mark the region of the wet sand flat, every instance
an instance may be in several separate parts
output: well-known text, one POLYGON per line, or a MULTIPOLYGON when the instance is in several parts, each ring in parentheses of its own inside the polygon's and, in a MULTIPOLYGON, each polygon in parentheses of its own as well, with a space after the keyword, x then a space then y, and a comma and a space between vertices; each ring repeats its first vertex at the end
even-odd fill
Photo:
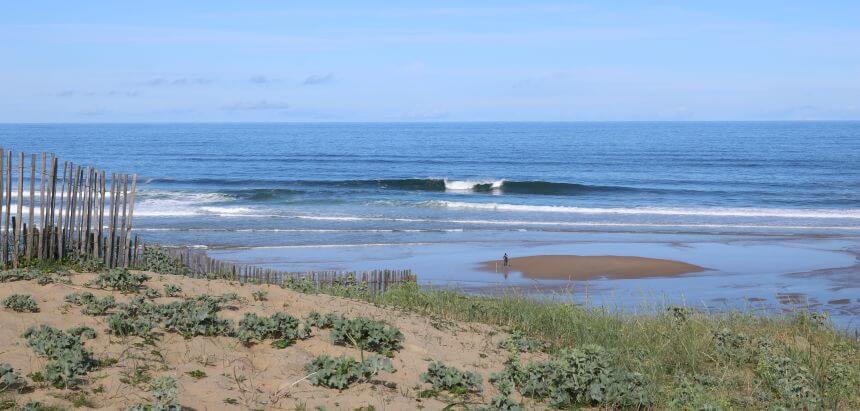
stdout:
POLYGON ((461 233, 446 233, 455 237, 448 242, 367 246, 279 247, 244 249, 214 249, 208 251, 213 257, 239 263, 263 264, 268 267, 292 271, 321 270, 370 270, 382 268, 411 268, 418 276, 419 284, 434 287, 448 287, 470 293, 505 293, 512 290, 540 298, 562 299, 579 304, 634 310, 654 301, 670 304, 708 303, 718 310, 750 310, 753 302, 756 311, 781 314, 784 307, 795 308, 798 304, 784 303, 792 298, 777 298, 777 293, 799 293, 811 301, 847 300, 847 304, 825 304, 838 327, 856 329, 860 302, 855 296, 860 276, 857 251, 860 247, 860 237, 832 238, 828 239, 800 237, 782 238, 754 238, 746 236, 695 236, 683 234, 529 233, 529 241, 517 242, 507 238, 482 241, 465 241, 461 233), (522 273, 516 259, 510 271, 495 270, 495 264, 504 252, 513 257, 544 256, 633 256, 696 265, 696 272, 686 275, 638 268, 623 275, 609 271, 607 265, 601 265, 602 271, 580 274, 581 264, 575 277, 569 268, 562 270, 558 277, 537 277, 522 273))
POLYGON ((586 280, 602 278, 619 279, 632 279, 673 276, 705 271, 704 267, 673 260, 628 256, 590 256, 568 255, 536 255, 532 256, 510 258, 508 267, 504 267, 501 261, 489 261, 482 263, 482 268, 487 271, 500 272, 518 271, 525 277, 531 279, 555 279, 586 280))

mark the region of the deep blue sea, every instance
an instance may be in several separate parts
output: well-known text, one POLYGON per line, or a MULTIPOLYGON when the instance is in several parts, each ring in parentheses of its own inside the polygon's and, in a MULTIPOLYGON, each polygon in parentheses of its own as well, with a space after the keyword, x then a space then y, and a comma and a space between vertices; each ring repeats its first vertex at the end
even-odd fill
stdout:
POLYGON ((446 123, 218 124, 0 125, 0 144, 7 149, 55 152, 61 159, 118 171, 139 173, 140 182, 136 224, 149 241, 212 246, 255 246, 420 243, 534 232, 605 231, 675 233, 856 234, 860 228, 860 122, 633 122, 625 123, 446 123))

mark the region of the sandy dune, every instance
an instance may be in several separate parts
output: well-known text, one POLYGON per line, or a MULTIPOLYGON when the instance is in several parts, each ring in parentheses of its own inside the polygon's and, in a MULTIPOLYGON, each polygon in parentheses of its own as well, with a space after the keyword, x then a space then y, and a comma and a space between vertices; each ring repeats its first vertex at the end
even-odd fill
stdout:
MULTIPOLYGON (((270 315, 281 310, 300 318, 311 311, 340 313, 350 316, 363 316, 385 321, 401 329, 405 336, 404 348, 391 359, 397 372, 379 374, 377 383, 360 383, 342 392, 312 385, 305 380, 304 365, 315 356, 323 354, 336 355, 347 354, 359 359, 360 352, 352 348, 336 346, 329 341, 328 330, 314 330, 315 336, 284 349, 272 348, 268 341, 247 348, 231 337, 198 337, 186 339, 176 334, 163 333, 155 346, 136 345, 137 338, 122 339, 106 334, 106 318, 82 315, 79 307, 64 303, 64 296, 75 291, 89 291, 99 296, 114 294, 120 303, 134 296, 87 288, 82 285, 95 276, 88 273, 72 276, 73 284, 50 284, 41 286, 31 281, 4 283, 0 289, 0 299, 14 293, 32 294, 42 310, 37 313, 17 313, 0 308, 0 362, 9 362, 25 376, 42 368, 46 360, 35 355, 20 336, 29 326, 45 324, 64 329, 81 325, 90 326, 98 332, 97 338, 85 341, 85 346, 93 350, 96 357, 118 359, 118 364, 90 373, 83 391, 96 407, 107 409, 122 409, 149 398, 146 390, 122 382, 136 367, 147 366, 153 376, 170 375, 179 380, 181 404, 201 410, 226 409, 312 409, 319 405, 330 409, 353 409, 372 405, 376 410, 441 409, 447 404, 443 400, 418 398, 419 374, 425 371, 430 360, 440 360, 449 365, 481 374, 484 379, 484 393, 471 399, 485 404, 496 392, 487 381, 490 373, 500 370, 507 354, 496 345, 505 338, 504 332, 485 325, 456 323, 417 316, 356 301, 324 295, 307 295, 273 286, 241 286, 235 283, 156 275, 146 284, 161 291, 164 284, 170 283, 182 286, 185 296, 236 292, 247 300, 221 312, 222 316, 238 321, 245 312, 270 315), (254 302, 251 292, 261 289, 268 291, 268 301, 254 302), (198 380, 185 373, 202 369, 208 376, 198 380), (235 399, 236 405, 225 404, 228 398, 235 399)), ((31 399, 69 407, 69 403, 61 398, 70 391, 38 386, 34 392, 14 395, 20 405, 31 399)), ((158 298, 157 302, 170 302, 173 298, 158 298)))

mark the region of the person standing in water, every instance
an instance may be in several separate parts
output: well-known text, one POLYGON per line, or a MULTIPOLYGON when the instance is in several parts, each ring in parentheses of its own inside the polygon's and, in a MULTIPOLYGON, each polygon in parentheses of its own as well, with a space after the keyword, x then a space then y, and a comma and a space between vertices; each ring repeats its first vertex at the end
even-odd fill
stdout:
POLYGON ((507 253, 504 253, 503 260, 503 266, 506 267, 509 265, 509 259, 507 253))

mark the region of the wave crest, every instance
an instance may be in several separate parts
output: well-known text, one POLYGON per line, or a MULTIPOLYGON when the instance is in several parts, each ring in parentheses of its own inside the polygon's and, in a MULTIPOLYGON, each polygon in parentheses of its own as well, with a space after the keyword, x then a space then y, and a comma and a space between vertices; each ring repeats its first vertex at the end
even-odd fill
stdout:
POLYGON ((444 178, 412 178, 353 180, 264 180, 232 179, 213 179, 207 178, 182 180, 168 179, 151 179, 147 182, 166 184, 210 185, 226 187, 243 187, 239 189, 222 190, 225 194, 255 200, 264 200, 305 193, 304 187, 314 188, 380 189, 442 192, 446 191, 503 194, 547 195, 572 196, 600 192, 655 191, 655 189, 612 186, 592 185, 534 180, 517 181, 504 179, 465 179, 461 180, 444 178))

